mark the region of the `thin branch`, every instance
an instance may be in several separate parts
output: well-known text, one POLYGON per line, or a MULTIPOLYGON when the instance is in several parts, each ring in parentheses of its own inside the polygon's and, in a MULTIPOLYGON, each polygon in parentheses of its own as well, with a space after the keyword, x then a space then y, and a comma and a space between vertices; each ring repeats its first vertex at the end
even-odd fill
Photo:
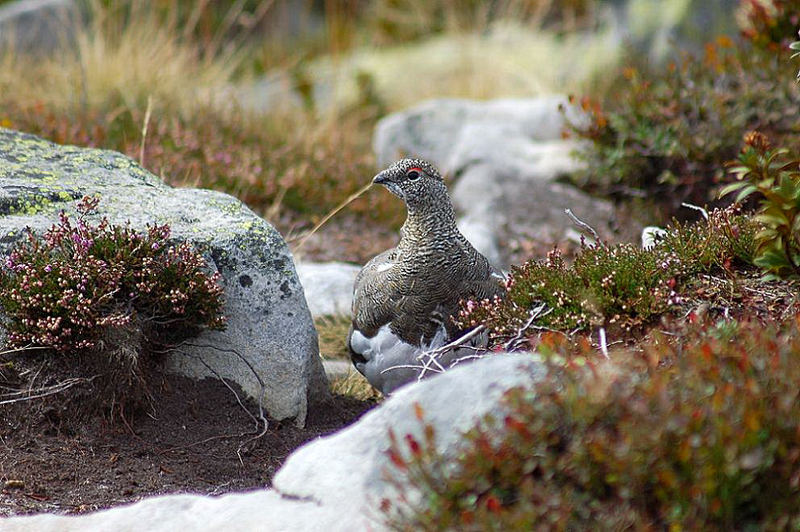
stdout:
POLYGON ((565 214, 570 217, 573 222, 581 228, 591 233, 596 241, 600 242, 601 240, 597 232, 588 224, 579 219, 571 210, 570 208, 565 209, 565 214))
MULTIPOLYGON (((326 215, 307 233, 301 237, 300 237, 298 242, 294 247, 294 252, 297 252, 313 234, 323 226, 329 220, 350 203, 358 198, 372 186, 371 182, 350 196, 326 215)), ((289 240, 290 244, 293 240, 289 240)))
POLYGON ((392 370, 401 369, 424 369, 425 367, 424 365, 404 364, 402 365, 397 365, 386 368, 381 371, 381 374, 388 372, 392 370))
POLYGON ((87 378, 72 378, 50 386, 34 389, 30 388, 26 390, 3 395, 7 397, 12 396, 19 396, 12 399, 0 401, 0 405, 16 403, 37 399, 56 394, 64 391, 78 384, 87 383, 92 381, 99 376, 97 375, 87 378))
POLYGON ((426 356, 431 357, 437 357, 454 348, 462 346, 465 343, 482 332, 487 328, 483 325, 480 325, 453 341, 438 348, 422 352, 417 358, 419 360, 426 356))
POLYGON ((245 407, 240 397, 236 392, 217 371, 211 367, 199 356, 181 352, 183 355, 195 357, 227 387, 233 394, 241 408, 255 421, 257 428, 260 423, 262 427, 261 431, 246 441, 241 442, 236 452, 239 459, 242 464, 241 450, 247 444, 264 436, 269 429, 269 422, 264 413, 263 403, 263 399, 266 392, 266 386, 250 362, 240 353, 234 349, 224 349, 208 344, 204 345, 194 344, 187 342, 181 344, 193 347, 202 347, 214 349, 223 352, 230 352, 236 355, 239 359, 245 363, 257 380, 261 387, 258 397, 258 419, 245 407))
POLYGON ((552 309, 547 309, 545 313, 546 305, 543 303, 531 311, 529 318, 523 326, 522 328, 518 329, 514 337, 504 344, 504 350, 509 351, 515 349, 525 333, 532 325, 533 321, 552 312, 552 309))
POLYGON ((152 107, 152 95, 148 95, 146 111, 144 117, 143 124, 141 132, 142 136, 140 147, 139 160, 139 164, 144 167, 144 159, 146 139, 148 130, 149 123, 151 115, 152 107))
POLYGON ((23 347, 11 349, 0 351, 0 357, 6 355, 22 352, 28 351, 39 350, 47 350, 52 348, 44 346, 34 346, 33 344, 29 344, 23 347))
POLYGON ((681 206, 687 208, 700 212, 707 222, 708 220, 709 222, 709 216, 708 212, 705 208, 685 202, 681 202, 681 206))
POLYGON ((608 348, 606 336, 606 332, 604 327, 600 327, 598 335, 599 337, 599 344, 601 352, 606 359, 610 359, 608 351, 608 348))
MULTIPOLYGON (((227 382, 219 373, 208 364, 198 355, 194 355, 175 349, 180 353, 185 356, 195 357, 205 367, 219 379, 233 394, 241 408, 253 419, 257 427, 263 424, 263 428, 256 438, 263 436, 268 429, 269 424, 263 412, 263 397, 265 393, 265 386, 260 378, 256 373, 253 367, 246 361, 242 355, 235 350, 231 349, 218 349, 224 352, 233 352, 243 360, 253 373, 261 385, 258 402, 259 410, 259 414, 258 419, 245 407, 239 395, 227 382)), ((195 347, 200 347, 194 344, 184 343, 184 345, 195 347)), ((206 345, 201 347, 216 348, 214 346, 206 345)))

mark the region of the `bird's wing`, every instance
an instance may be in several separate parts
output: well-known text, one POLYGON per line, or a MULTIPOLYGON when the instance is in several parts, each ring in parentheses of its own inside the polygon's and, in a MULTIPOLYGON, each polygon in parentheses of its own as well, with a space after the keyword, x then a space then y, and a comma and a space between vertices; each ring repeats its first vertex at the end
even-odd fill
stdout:
POLYGON ((396 288, 396 283, 391 280, 398 265, 396 249, 390 249, 378 255, 368 262, 359 273, 355 281, 352 307, 353 327, 366 336, 370 337, 377 333, 380 327, 391 321, 397 311, 396 304, 399 297, 396 288))

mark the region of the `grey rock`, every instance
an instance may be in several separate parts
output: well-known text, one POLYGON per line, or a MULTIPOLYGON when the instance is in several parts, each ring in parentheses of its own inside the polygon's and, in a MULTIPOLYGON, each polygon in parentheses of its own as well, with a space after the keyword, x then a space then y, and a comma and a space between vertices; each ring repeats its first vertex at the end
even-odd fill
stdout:
POLYGON ((588 224, 604 238, 612 238, 615 219, 613 205, 608 201, 592 197, 567 184, 535 178, 535 174, 519 173, 513 169, 482 164, 472 166, 463 172, 453 188, 453 200, 460 212, 466 213, 461 220, 473 220, 484 227, 484 233, 496 235, 493 242, 484 236, 485 245, 494 245, 501 264, 506 265, 506 261, 499 244, 514 239, 529 239, 547 243, 569 240, 576 226, 564 212, 569 208, 578 218, 588 224))
POLYGON ((221 273, 226 299, 224 311, 228 319, 226 331, 206 331, 167 357, 165 369, 197 378, 216 376, 234 380, 249 396, 261 401, 271 416, 277 419, 294 418, 303 425, 309 401, 323 400, 327 394, 327 384, 318 354, 317 335, 288 249, 279 232, 233 197, 216 191, 171 188, 128 158, 115 152, 56 145, 34 136, 0 128, 0 256, 6 255, 28 226, 40 234, 54 223, 60 210, 74 214, 76 201, 85 195, 100 195, 99 212, 89 219, 94 222, 105 215, 113 225, 130 222, 132 227, 143 230, 148 223, 169 223, 174 241, 189 241, 203 251, 210 265, 221 273))
MULTIPOLYGON (((34 530, 38 532, 128 531, 141 530, 166 531, 186 529, 200 532, 224 529, 236 530, 291 531, 321 530, 340 531, 386 531, 378 505, 384 497, 397 502, 398 493, 385 476, 391 467, 387 455, 390 428, 399 437, 410 434, 421 440, 423 428, 416 416, 415 405, 419 405, 424 413, 424 421, 433 425, 436 436, 436 447, 447 459, 457 456, 463 444, 461 434, 489 412, 497 418, 503 416, 505 409, 500 399, 508 389, 520 386, 533 390, 546 374, 545 368, 533 354, 498 354, 453 369, 427 380, 407 385, 352 426, 333 435, 313 441, 293 453, 274 479, 273 489, 213 498, 193 495, 173 495, 150 498, 135 504, 78 517, 46 515, 0 519, 0 529, 11 532, 34 530)), ((410 501, 419 496, 412 487, 401 483, 400 489, 410 501)))
POLYGON ((346 360, 323 360, 323 365, 325 373, 329 380, 333 381, 347 378, 351 375, 357 374, 357 371, 351 362, 346 360))
POLYGON ((521 156, 524 161, 531 156, 536 161, 543 159, 537 151, 537 143, 560 140, 567 119, 578 124, 585 119, 562 95, 528 99, 500 99, 483 102, 460 99, 430 100, 414 107, 385 117, 376 127, 373 144, 378 166, 384 166, 405 155, 416 156, 430 160, 444 172, 456 174, 471 164, 488 161, 514 165, 521 156), (566 110, 565 115, 558 108, 563 105, 566 110))
POLYGON ((573 152, 581 145, 575 141, 562 139, 562 134, 568 123, 582 124, 586 116, 560 95, 530 99, 505 99, 483 102, 464 100, 433 100, 384 118, 376 127, 373 145, 379 163, 383 164, 402 155, 421 156, 439 165, 456 181, 451 187, 453 202, 459 214, 459 228, 477 249, 499 267, 507 267, 510 261, 507 243, 525 239, 550 244, 568 239, 574 232, 575 225, 564 212, 568 207, 579 218, 594 228, 605 239, 611 238, 616 230, 614 210, 611 202, 592 197, 558 180, 579 170, 582 163, 573 157, 573 152))
POLYGON ((300 282, 304 289, 309 308, 313 317, 336 315, 350 315, 351 310, 354 282, 357 275, 360 270, 360 266, 339 262, 315 263, 305 262, 298 262, 297 267, 297 272, 300 282))
POLYGON ((60 49, 75 47, 76 37, 82 25, 82 21, 77 4, 72 0, 18 0, 0 6, 0 48, 11 47, 16 53, 48 54, 60 49))

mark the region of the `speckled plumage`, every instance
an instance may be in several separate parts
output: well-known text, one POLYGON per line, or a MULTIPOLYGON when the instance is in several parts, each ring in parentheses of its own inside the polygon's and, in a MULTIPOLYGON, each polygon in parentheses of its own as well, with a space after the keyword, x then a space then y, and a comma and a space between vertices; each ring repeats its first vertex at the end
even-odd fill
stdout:
MULTIPOLYGON (((357 277, 354 288, 353 321, 348 341, 354 363, 359 370, 370 378, 365 366, 371 361, 358 351, 365 340, 373 338, 387 325, 393 336, 415 349, 410 352, 455 338, 460 334, 451 318, 458 312, 460 300, 492 298, 503 294, 502 275, 491 266, 486 258, 476 251, 457 229, 454 211, 440 173, 428 162, 418 159, 403 159, 377 175, 372 182, 383 185, 406 202, 408 217, 401 230, 401 239, 397 247, 383 252, 368 262, 357 277)), ((381 388, 382 379, 371 379, 381 381, 375 387, 381 388)))

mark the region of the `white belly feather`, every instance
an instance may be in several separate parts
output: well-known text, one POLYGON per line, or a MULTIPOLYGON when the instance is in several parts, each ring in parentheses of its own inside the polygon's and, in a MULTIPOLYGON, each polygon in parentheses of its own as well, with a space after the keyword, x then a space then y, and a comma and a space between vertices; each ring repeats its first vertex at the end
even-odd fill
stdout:
MULTIPOLYGON (((375 336, 368 338, 355 329, 350 339, 351 349, 362 356, 367 362, 355 364, 356 368, 363 374, 372 385, 383 393, 388 394, 402 385, 418 378, 437 371, 437 366, 430 366, 429 362, 423 354, 446 344, 447 337, 443 326, 438 329, 436 334, 429 344, 421 346, 414 346, 403 341, 392 332, 388 324, 381 327, 375 336)), ((476 354, 473 349, 465 348, 446 353, 436 358, 443 367, 448 367, 458 360, 476 354)))

